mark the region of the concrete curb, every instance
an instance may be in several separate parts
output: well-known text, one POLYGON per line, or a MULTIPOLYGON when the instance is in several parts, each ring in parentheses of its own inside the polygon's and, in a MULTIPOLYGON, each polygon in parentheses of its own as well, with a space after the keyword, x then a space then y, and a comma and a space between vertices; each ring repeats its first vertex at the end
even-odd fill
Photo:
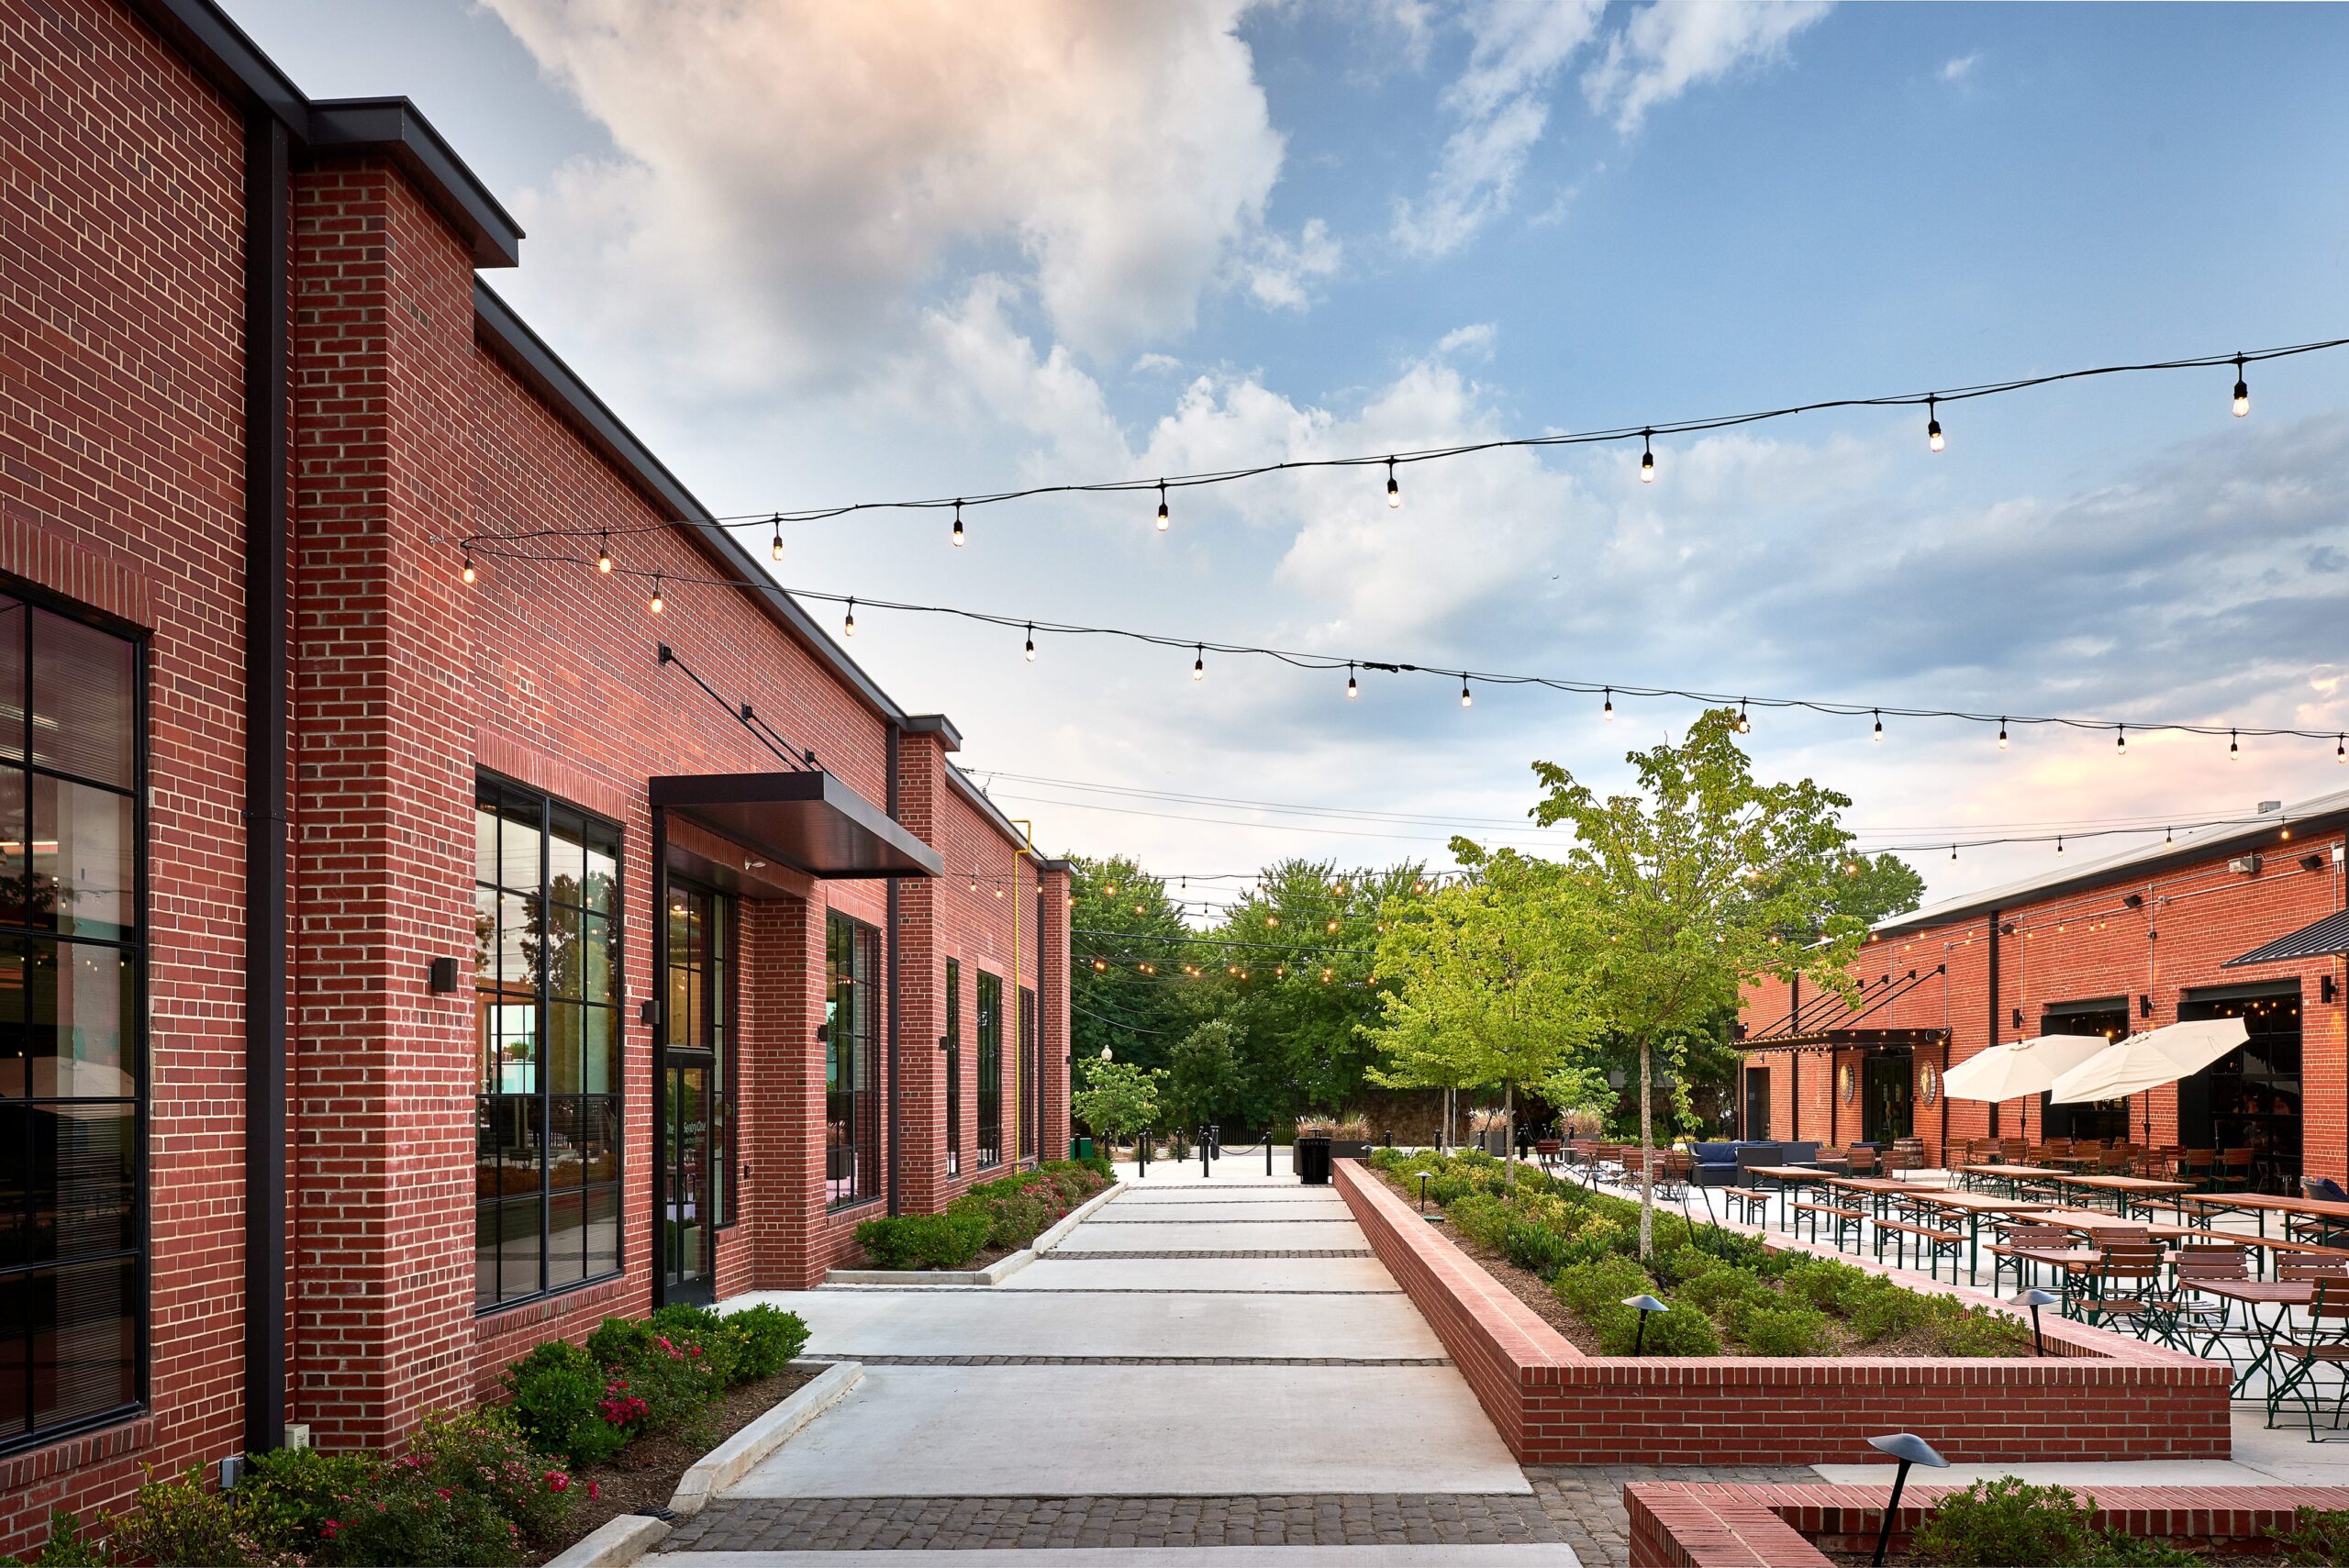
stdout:
POLYGON ((550 1561, 544 1568, 624 1568, 646 1554, 671 1532, 671 1524, 645 1515, 630 1514, 615 1517, 550 1561))
MULTIPOLYGON (((855 1385, 863 1376, 862 1364, 852 1362, 817 1363, 800 1361, 794 1366, 824 1365, 825 1371, 728 1439, 684 1473, 668 1507, 680 1518, 697 1513, 718 1494, 740 1481, 750 1470, 806 1427, 855 1385)), ((614 1564, 597 1562, 594 1568, 614 1568, 614 1564)))
POLYGON ((1008 1255, 983 1270, 937 1271, 857 1269, 835 1269, 827 1272, 826 1285, 871 1285, 989 1286, 999 1283, 1047 1253, 1093 1211, 1126 1189, 1123 1183, 1116 1183, 1086 1201, 1039 1236, 1029 1248, 1008 1255))

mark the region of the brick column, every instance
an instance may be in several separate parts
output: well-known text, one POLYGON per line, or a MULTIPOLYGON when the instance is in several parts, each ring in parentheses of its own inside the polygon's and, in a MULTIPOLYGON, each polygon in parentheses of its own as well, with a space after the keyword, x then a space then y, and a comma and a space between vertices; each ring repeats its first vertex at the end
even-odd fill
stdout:
POLYGON ((1037 951, 1039 1061, 1042 1154, 1047 1159, 1064 1158, 1069 1149, 1071 1074, 1069 869, 1065 862, 1041 861, 1041 929, 1037 951))
MULTIPOLYGON (((909 1214, 935 1213, 948 1200, 944 1134, 946 1057, 938 1045, 944 1029, 941 879, 914 876, 899 883, 900 1055, 899 1076, 899 1169, 903 1211, 909 1214)), ((899 747, 899 821, 908 831, 932 846, 940 843, 940 808, 946 784, 948 737, 941 731, 904 731, 899 747)))

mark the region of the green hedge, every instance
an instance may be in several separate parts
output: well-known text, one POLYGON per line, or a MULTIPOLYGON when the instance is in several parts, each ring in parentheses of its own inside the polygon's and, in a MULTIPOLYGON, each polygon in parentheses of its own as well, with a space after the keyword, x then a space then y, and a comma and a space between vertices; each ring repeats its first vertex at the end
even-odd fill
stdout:
POLYGON ((1037 1237, 1087 1199, 1108 1187, 1114 1179, 1106 1158, 1044 1162, 1037 1169, 975 1184, 936 1215, 891 1217, 861 1222, 854 1239, 874 1267, 896 1270, 963 1268, 985 1250, 1014 1251, 1030 1245, 1037 1237))

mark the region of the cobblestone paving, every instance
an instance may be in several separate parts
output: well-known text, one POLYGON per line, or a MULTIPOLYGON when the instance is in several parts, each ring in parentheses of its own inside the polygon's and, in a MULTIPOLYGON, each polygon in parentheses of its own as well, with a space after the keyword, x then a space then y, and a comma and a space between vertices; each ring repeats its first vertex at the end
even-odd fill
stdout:
POLYGON ((1375 1255, 1369 1248, 1318 1250, 1167 1251, 1085 1251, 1056 1250, 1044 1255, 1052 1261, 1120 1262, 1145 1259, 1289 1259, 1369 1258, 1375 1255))
POLYGON ((1629 1561, 1628 1516, 1621 1496, 1626 1483, 1648 1481, 1724 1483, 1816 1482, 1817 1472, 1807 1466, 1537 1466, 1525 1469, 1538 1502, 1559 1533, 1557 1537, 1573 1548, 1586 1568, 1627 1568, 1629 1561))
POLYGON ((716 1502, 679 1526, 660 1551, 1015 1549, 1313 1545, 1548 1543, 1568 1539, 1535 1497, 1506 1495, 1440 1494, 1167 1496, 785 1498, 716 1502))
POLYGON ((853 1361, 866 1366, 1337 1366, 1364 1367, 1445 1367, 1453 1364, 1448 1357, 1396 1357, 1386 1358, 1268 1356, 1043 1355, 1001 1354, 889 1354, 865 1355, 849 1351, 827 1351, 812 1360, 853 1361))

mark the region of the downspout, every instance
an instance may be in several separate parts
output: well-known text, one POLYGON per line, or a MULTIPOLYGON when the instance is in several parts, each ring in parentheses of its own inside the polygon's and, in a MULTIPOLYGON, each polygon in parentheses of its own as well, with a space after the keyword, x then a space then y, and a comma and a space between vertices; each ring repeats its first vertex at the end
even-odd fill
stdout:
MULTIPOLYGON (((1987 1049, 1996 1047, 1999 1042, 2000 994, 1999 976, 1999 911, 1994 908, 1988 912, 1987 935, 1988 945, 1987 972, 1987 988, 1988 999, 1987 1049)), ((1994 1139, 1999 1135, 1999 1104, 1994 1101, 1990 1104, 1988 1115, 1988 1136, 1994 1139)))
MULTIPOLYGON (((892 874, 885 883, 885 920, 887 935, 885 978, 887 1021, 886 1058, 887 1128, 887 1213, 894 1217, 901 1214, 900 991, 901 973, 899 950, 901 906, 900 878, 892 874)), ((886 726, 887 747, 885 795, 886 814, 893 822, 899 819, 901 805, 901 754, 903 729, 892 722, 886 726)))
POLYGON ((245 1095, 244 1445, 249 1454, 283 1448, 286 1423, 286 1228, 288 835, 288 358, 289 134, 284 123, 265 109, 250 111, 245 135, 245 393, 246 741, 245 1095))

